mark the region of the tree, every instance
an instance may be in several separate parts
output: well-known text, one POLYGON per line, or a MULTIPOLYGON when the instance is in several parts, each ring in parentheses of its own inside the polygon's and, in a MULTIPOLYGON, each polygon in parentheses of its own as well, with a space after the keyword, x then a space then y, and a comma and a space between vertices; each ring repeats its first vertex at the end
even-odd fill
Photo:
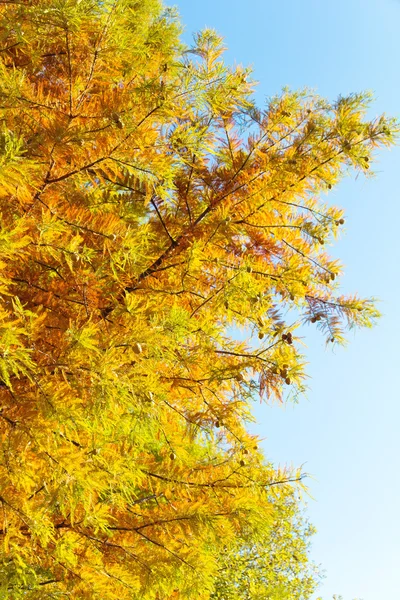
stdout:
POLYGON ((199 33, 191 50, 180 43, 177 16, 154 0, 39 0, 10 1, 1 5, 1 129, 0 140, 1 274, 0 383, 1 405, 1 598, 41 598, 208 598, 218 574, 218 558, 227 549, 233 552, 240 539, 264 545, 295 485, 301 486, 302 472, 278 470, 265 460, 247 427, 256 395, 281 397, 283 388, 295 395, 303 390, 304 368, 294 335, 300 322, 314 322, 333 344, 343 342, 343 326, 369 326, 378 315, 372 301, 336 295, 341 266, 324 251, 344 223, 343 212, 320 199, 350 167, 367 174, 375 146, 391 144, 398 125, 387 118, 365 121, 368 96, 354 95, 331 104, 306 92, 285 92, 258 110, 252 98, 253 85, 249 69, 224 65, 222 40, 211 30, 199 33), (233 328, 240 326, 252 334, 246 343, 236 340, 233 328), (288 324, 281 315, 288 306, 299 319, 288 324))
POLYGON ((255 541, 252 535, 239 537, 236 544, 226 550, 218 560, 219 567, 211 600, 221 600, 255 599, 260 600, 308 600, 314 593, 320 580, 321 575, 316 565, 310 562, 308 554, 310 537, 314 532, 314 528, 304 519, 294 495, 287 494, 280 502, 274 504, 274 521, 270 528, 266 529, 262 539, 255 541))

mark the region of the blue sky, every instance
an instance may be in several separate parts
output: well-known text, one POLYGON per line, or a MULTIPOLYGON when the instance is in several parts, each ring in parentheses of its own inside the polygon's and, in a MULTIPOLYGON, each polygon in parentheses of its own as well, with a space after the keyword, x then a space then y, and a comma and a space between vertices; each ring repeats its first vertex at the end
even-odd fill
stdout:
MULTIPOLYGON (((326 578, 318 593, 327 600, 335 593, 342 595, 344 600, 400 600, 400 588, 397 574, 400 569, 400 480, 397 473, 400 456, 400 394, 398 389, 400 325, 398 305, 400 298, 400 262, 399 209, 400 147, 378 154, 375 179, 351 178, 332 191, 328 200, 346 209, 346 233, 331 251, 347 265, 342 290, 378 297, 383 317, 375 329, 351 334, 348 348, 327 351, 321 337, 310 328, 307 332, 307 357, 309 362, 310 392, 297 406, 256 406, 257 426, 267 456, 276 463, 301 465, 314 476, 308 484, 313 498, 308 500, 308 514, 319 531, 314 539, 312 557, 326 569, 326 578)), ((294 89, 308 86, 331 100, 351 92, 373 90, 376 99, 371 110, 371 117, 383 112, 399 117, 400 2, 396 0, 340 0, 330 3, 319 0, 249 0, 245 3, 237 0, 178 0, 177 5, 186 28, 184 37, 188 42, 192 33, 206 26, 213 27, 224 36, 228 48, 226 61, 252 65, 259 84, 256 94, 260 102, 286 85, 294 89)))

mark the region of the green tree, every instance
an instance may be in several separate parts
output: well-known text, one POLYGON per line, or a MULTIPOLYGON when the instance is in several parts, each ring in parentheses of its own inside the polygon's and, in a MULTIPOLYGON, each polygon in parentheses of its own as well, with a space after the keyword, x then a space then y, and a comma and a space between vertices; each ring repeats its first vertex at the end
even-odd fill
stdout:
POLYGON ((213 600, 308 600, 316 590, 321 577, 318 567, 309 560, 309 551, 310 537, 316 532, 300 512, 298 502, 292 493, 274 502, 274 520, 269 527, 264 530, 261 538, 256 538, 252 532, 246 537, 237 538, 236 545, 226 549, 218 561, 219 567, 214 590, 210 597, 213 600))
MULTIPOLYGON (((305 551, 306 530, 294 519, 293 486, 301 486, 302 472, 276 469, 264 458, 248 428, 254 396, 282 395, 283 387, 295 395, 303 390, 304 366, 295 335, 298 324, 307 321, 322 329, 330 342, 342 342, 345 326, 369 326, 377 314, 372 301, 338 295, 339 264, 324 251, 343 225, 343 212, 320 199, 349 167, 367 174, 375 146, 391 144, 397 125, 389 119, 364 120, 368 98, 357 94, 331 104, 307 93, 284 92, 259 110, 253 100, 250 70, 224 65, 222 40, 211 30, 199 34, 192 49, 181 46, 176 14, 155 0, 50 0, 10 1, 0 6, 0 270, 0 516, 0 598, 54 599, 207 598, 213 589, 223 551, 234 552, 243 540, 251 552, 253 538, 262 558, 278 529, 288 548, 300 543, 298 585, 310 586, 305 551), (242 325, 260 338, 239 342, 231 332, 242 325), (282 315, 288 306, 299 320, 287 324, 282 315)), ((272 577, 282 576, 290 590, 289 562, 277 553, 272 577)))

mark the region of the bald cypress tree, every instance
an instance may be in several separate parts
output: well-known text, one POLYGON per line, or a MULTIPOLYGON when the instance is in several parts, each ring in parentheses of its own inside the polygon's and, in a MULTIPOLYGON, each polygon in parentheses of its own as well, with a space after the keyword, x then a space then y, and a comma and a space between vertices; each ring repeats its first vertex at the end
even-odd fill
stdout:
MULTIPOLYGON (((371 300, 337 294, 341 265, 324 250, 344 224, 343 212, 322 199, 349 168, 367 174, 375 147, 391 144, 398 125, 383 117, 371 122, 364 119, 368 98, 358 94, 330 103, 308 93, 285 92, 258 109, 252 98, 253 84, 249 70, 224 64, 222 40, 211 30, 199 33, 192 48, 182 46, 177 15, 154 0, 31 0, 0 5, 0 214, 0 397, 0 505, 0 598, 136 599, 207 598, 215 592, 222 554, 235 552, 241 539, 257 544, 262 553, 277 526, 283 539, 290 534, 290 517, 281 510, 288 503, 295 514, 294 487, 301 486, 302 472, 276 469, 263 456, 248 428, 253 398, 303 392, 304 366, 295 333, 300 322, 309 322, 323 330, 329 343, 342 343, 345 327, 369 326, 378 314, 371 300), (231 334, 238 325, 255 334, 244 343, 231 334), (288 323, 283 316, 288 307, 299 319, 288 323)), ((307 573, 306 545, 298 551, 307 573)), ((272 566, 285 574, 284 562, 272 566)))

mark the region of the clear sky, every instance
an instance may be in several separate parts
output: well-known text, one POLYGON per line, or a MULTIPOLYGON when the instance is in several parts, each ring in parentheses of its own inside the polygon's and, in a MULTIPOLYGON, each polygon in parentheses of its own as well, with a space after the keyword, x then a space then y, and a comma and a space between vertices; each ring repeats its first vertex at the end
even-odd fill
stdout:
MULTIPOLYGON (((343 600, 400 600, 400 479, 399 475, 400 445, 399 340, 400 265, 399 204, 400 148, 379 153, 375 179, 349 179, 332 191, 327 200, 346 208, 346 233, 331 251, 347 265, 342 290, 379 298, 383 316, 375 330, 351 334, 349 348, 328 351, 318 334, 309 329, 307 338, 310 381, 310 393, 296 406, 256 406, 257 431, 264 439, 263 446, 268 457, 277 463, 301 465, 314 476, 309 485, 313 498, 308 500, 308 513, 318 532, 314 538, 312 556, 326 571, 326 578, 318 592, 327 600, 335 593, 343 595, 343 600)), ((252 65, 259 84, 257 94, 261 104, 266 96, 275 94, 285 85, 295 89, 307 86, 333 101, 338 95, 369 89, 376 94, 371 117, 383 112, 400 117, 400 0, 338 0, 331 2, 320 0, 176 0, 185 27, 185 40, 189 41, 192 33, 206 26, 214 28, 226 38, 228 61, 252 65)))

